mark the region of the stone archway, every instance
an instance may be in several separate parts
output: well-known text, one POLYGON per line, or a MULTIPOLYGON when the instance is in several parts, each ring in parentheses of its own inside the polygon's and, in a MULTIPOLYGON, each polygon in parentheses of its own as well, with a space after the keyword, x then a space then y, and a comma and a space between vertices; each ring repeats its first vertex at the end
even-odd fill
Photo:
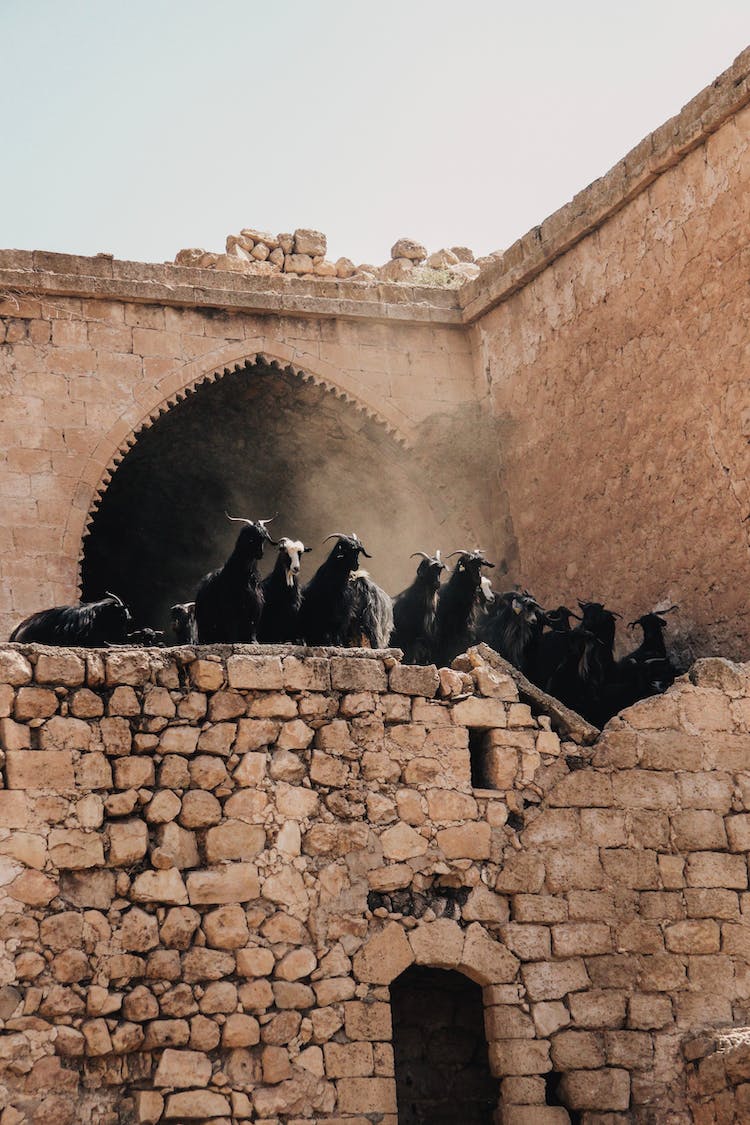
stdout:
POLYGON ((98 492, 83 545, 81 587, 83 599, 97 598, 112 589, 129 603, 138 622, 165 628, 170 604, 191 599, 201 576, 224 561, 236 536, 236 526, 228 523, 223 512, 255 518, 279 514, 274 531, 302 538, 315 549, 308 562, 310 574, 324 557, 323 538, 331 532, 357 530, 373 555, 372 573, 393 594, 410 580, 414 565, 407 559, 412 550, 431 549, 442 540, 445 518, 424 469, 382 421, 303 373, 259 356, 198 385, 168 409, 146 423, 98 492))
POLYGON ((398 1125, 492 1125, 499 1105, 499 1081, 491 1074, 485 1030, 482 988, 467 977, 455 971, 413 965, 393 981, 390 988, 398 1125))

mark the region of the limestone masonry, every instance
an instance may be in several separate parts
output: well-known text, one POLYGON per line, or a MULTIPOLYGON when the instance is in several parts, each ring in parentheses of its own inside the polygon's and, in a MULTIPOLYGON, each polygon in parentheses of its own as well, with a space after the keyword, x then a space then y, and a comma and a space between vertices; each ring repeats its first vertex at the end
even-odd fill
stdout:
POLYGON ((220 562, 234 534, 223 513, 258 518, 279 511, 278 531, 319 547, 326 533, 356 528, 373 556, 372 575, 394 594, 411 579, 410 551, 484 548, 498 589, 521 583, 546 605, 596 597, 629 618, 673 602, 669 638, 688 672, 664 695, 639 702, 598 731, 532 687, 484 645, 445 668, 403 666, 398 652, 245 646, 77 651, 0 643, 0 1125, 414 1125, 448 1106, 462 1125, 716 1125, 750 1119, 750 663, 750 581, 750 407, 748 403, 750 51, 604 176, 508 250, 477 262, 464 246, 436 252, 399 238, 385 266, 328 261, 325 235, 306 228, 278 236, 248 227, 227 239, 226 254, 184 249, 167 265, 9 249, 0 253, 0 638, 36 609, 120 593, 141 625, 164 626, 170 604, 191 599, 200 576, 220 562))
MULTIPOLYGON (((597 182, 458 287, 427 285, 418 261, 427 249, 406 239, 392 247, 399 280, 366 277, 257 272, 278 252, 326 267, 324 236, 306 229, 285 237, 247 228, 230 239, 239 271, 192 265, 153 265, 24 250, 0 250, 0 449, 0 634, 41 606, 101 596, 98 578, 86 579, 87 557, 121 557, 111 535, 142 513, 133 483, 150 434, 154 466, 149 494, 183 522, 169 527, 169 541, 216 542, 221 512, 232 500, 285 513, 320 510, 320 526, 287 529, 311 542, 331 531, 342 504, 312 502, 346 476, 345 518, 369 543, 375 576, 394 593, 410 578, 405 561, 411 550, 482 546, 498 565, 499 584, 521 581, 544 603, 597 597, 632 619, 665 599, 681 607, 670 623, 684 664, 708 654, 746 657, 750 628, 745 592, 750 586, 746 329, 750 273, 747 245, 749 53, 743 53, 731 68, 597 182), (220 460, 244 442, 264 450, 256 476, 246 480, 220 460), (160 444, 162 429, 196 418, 193 435, 160 444), (207 460, 202 438, 220 431, 226 440, 207 460), (274 471, 276 455, 296 442, 282 478, 274 471), (174 457, 184 447, 188 468, 202 465, 200 486, 174 457), (236 409, 217 405, 228 379, 236 409), (391 549, 395 523, 404 548, 397 556, 391 549), (298 390, 279 406, 283 380, 298 390), (226 492, 228 476, 237 481, 238 496, 226 492)), ((203 558, 178 588, 162 592, 173 601, 192 597, 203 558)))
POLYGON ((401 666, 392 655, 333 650, 200 649, 91 651, 6 646, 0 653, 4 788, 0 792, 0 998, 3 1125, 136 1122, 235 1121, 396 1125, 391 986, 412 965, 456 970, 480 985, 499 1122, 534 1125, 714 1122, 710 1108, 722 1096, 747 1107, 750 1049, 700 1033, 714 1026, 742 1027, 750 1021, 750 937, 748 883, 750 825, 750 668, 715 659, 700 662, 667 693, 624 711, 602 734, 531 710, 491 650, 473 650, 452 670, 401 666), (488 789, 471 786, 479 755, 488 789))

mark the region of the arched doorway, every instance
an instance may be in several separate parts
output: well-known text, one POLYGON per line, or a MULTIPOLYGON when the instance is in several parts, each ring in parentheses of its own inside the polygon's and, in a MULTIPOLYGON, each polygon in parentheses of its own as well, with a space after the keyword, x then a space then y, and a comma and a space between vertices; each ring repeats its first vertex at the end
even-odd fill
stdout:
POLYGON ((499 1081, 490 1074, 485 1033, 482 988, 459 972, 413 965, 392 982, 390 986, 396 1085, 399 1125, 492 1125, 499 1098, 499 1081))
POLYGON ((393 594, 409 582, 416 566, 408 555, 415 550, 447 549, 462 532, 461 520, 446 512, 428 471, 377 421, 315 382, 260 358, 199 387, 140 433, 101 497, 83 544, 82 596, 86 601, 113 590, 130 605, 137 623, 167 628, 169 605, 192 598, 201 576, 225 561, 238 531, 223 514, 261 519, 279 513, 271 527, 272 534, 300 537, 315 550, 306 560, 308 576, 326 555, 323 539, 328 533, 357 531, 374 557, 370 566, 374 578, 393 594))

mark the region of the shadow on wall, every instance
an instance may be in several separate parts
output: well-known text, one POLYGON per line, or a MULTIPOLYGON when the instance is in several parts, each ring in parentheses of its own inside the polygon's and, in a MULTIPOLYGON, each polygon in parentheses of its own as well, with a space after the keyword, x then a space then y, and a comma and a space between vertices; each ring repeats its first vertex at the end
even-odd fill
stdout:
MULTIPOLYGON (((100 503, 83 545, 82 598, 89 601, 113 590, 130 605, 137 622, 167 629, 171 604, 192 599, 201 576, 225 562, 238 531, 223 513, 255 519, 278 515, 269 528, 275 538, 285 535, 302 538, 314 551, 306 557, 304 574, 309 578, 328 552, 322 539, 332 532, 358 533, 374 557, 369 566, 374 578, 393 594, 410 583, 416 563, 408 557, 413 550, 455 549, 476 534, 490 537, 490 505, 478 474, 477 431, 466 419, 442 419, 423 435, 417 452, 404 450, 383 426, 323 388, 259 362, 198 389, 143 432, 114 475, 100 503)), ((266 571, 272 568, 276 551, 267 547, 266 571)))

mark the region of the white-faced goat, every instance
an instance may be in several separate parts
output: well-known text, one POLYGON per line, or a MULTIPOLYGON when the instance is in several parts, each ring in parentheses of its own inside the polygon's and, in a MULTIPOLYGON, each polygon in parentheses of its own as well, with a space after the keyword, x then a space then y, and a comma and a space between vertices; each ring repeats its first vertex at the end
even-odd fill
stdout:
POLYGON ((131 615, 121 599, 110 592, 100 601, 79 606, 62 606, 40 611, 28 617, 14 629, 9 640, 20 643, 37 643, 55 646, 102 647, 109 643, 121 644, 127 642, 127 629, 131 622, 131 615))
POLYGON ((259 640, 264 643, 281 642, 294 642, 300 638, 298 617, 302 601, 302 593, 299 583, 302 554, 313 550, 300 541, 282 537, 278 542, 279 551, 273 571, 262 581, 264 604, 258 634, 259 640))
POLYGON ((354 591, 349 579, 351 574, 359 568, 359 554, 371 558, 355 532, 350 536, 340 533, 333 533, 324 540, 335 539, 335 543, 328 557, 321 565, 303 591, 303 598, 298 620, 300 634, 307 643, 313 645, 347 645, 352 614, 354 591))
POLYGON ((432 660, 439 665, 449 665, 456 656, 466 650, 474 641, 474 630, 478 599, 478 592, 481 588, 481 567, 494 567, 494 564, 485 559, 480 549, 472 551, 454 551, 448 558, 458 555, 458 561, 449 579, 440 589, 436 614, 435 635, 432 660))
POLYGON ((366 570, 357 570, 349 577, 352 590, 352 604, 348 642, 355 647, 368 646, 373 649, 382 649, 388 647, 393 627, 393 601, 389 594, 374 582, 366 570))
POLYGON ((231 521, 245 524, 239 534, 233 552, 223 566, 204 577, 196 593, 195 606, 199 643, 255 643, 262 612, 264 598, 257 563, 262 558, 265 542, 276 544, 271 538, 265 526, 269 519, 254 521, 227 516, 231 521))
POLYGON ((195 609, 195 602, 174 604, 170 610, 171 624, 177 645, 193 645, 198 643, 198 634, 195 609))
POLYGON ((435 638, 435 626, 437 605, 442 573, 446 567, 438 549, 433 557, 422 551, 413 553, 410 557, 422 556, 412 584, 396 596, 393 602, 393 614, 394 626, 390 641, 391 645, 403 650, 405 664, 428 664, 432 661, 435 638))

